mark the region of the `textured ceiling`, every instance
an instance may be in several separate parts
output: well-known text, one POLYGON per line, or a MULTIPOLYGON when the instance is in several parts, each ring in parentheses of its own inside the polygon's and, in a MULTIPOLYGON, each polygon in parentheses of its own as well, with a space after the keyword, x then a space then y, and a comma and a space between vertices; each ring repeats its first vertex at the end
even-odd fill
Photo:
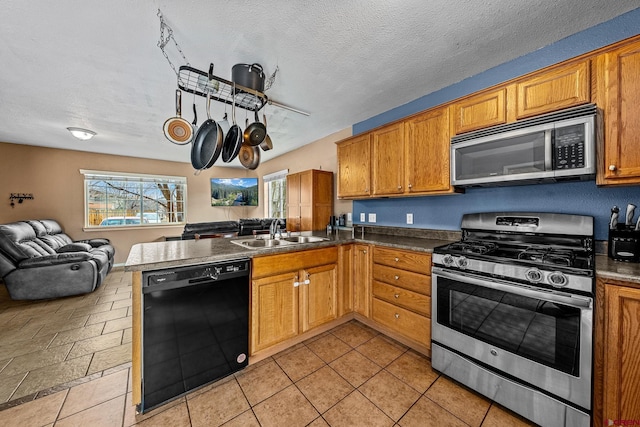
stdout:
MULTIPOLYGON (((231 67, 237 63, 262 63, 268 76, 279 66, 276 82, 267 94, 271 99, 310 113, 309 117, 271 106, 265 108, 274 149, 261 154, 265 161, 514 58, 530 52, 640 6, 638 0, 429 0, 320 0, 316 1, 170 0, 57 0, 3 0, 0 15, 0 141, 166 160, 190 162, 190 146, 177 146, 164 139, 162 128, 166 119, 175 115, 174 100, 176 76, 157 45, 160 35, 160 21, 156 13, 159 7, 191 66, 207 71, 210 61, 215 64, 214 74, 231 81, 231 67), (79 142, 66 131, 67 126, 85 127, 99 133, 91 142, 79 142)), ((183 94, 183 116, 191 122, 193 95, 183 94)), ((167 55, 177 67, 184 62, 172 43, 167 46, 167 55)), ((213 117, 221 120, 225 106, 213 101, 211 110, 213 117)), ((205 99, 196 97, 201 124, 205 117, 205 99)), ((239 120, 244 128, 245 111, 239 109, 239 120)), ((237 159, 229 165, 241 167, 237 159)))

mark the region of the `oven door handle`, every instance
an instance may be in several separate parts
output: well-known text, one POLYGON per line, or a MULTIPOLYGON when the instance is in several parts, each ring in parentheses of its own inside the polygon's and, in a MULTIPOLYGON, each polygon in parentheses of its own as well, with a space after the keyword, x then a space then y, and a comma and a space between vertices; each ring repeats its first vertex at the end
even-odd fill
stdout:
POLYGON ((553 291, 549 291, 534 289, 525 285, 516 284, 497 279, 488 280, 484 278, 464 272, 458 272, 452 273, 437 267, 432 267, 432 276, 435 275, 467 283, 523 296, 528 297, 535 298, 578 308, 592 308, 593 301, 592 298, 575 295, 565 294, 563 295, 553 291))

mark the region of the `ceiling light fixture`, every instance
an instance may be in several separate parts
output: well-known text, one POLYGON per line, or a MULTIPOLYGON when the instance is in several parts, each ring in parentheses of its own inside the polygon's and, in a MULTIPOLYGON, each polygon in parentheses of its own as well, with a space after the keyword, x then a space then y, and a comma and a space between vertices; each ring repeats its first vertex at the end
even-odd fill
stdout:
POLYGON ((83 141, 92 139, 96 134, 97 133, 87 129, 86 129, 75 127, 67 127, 67 130, 76 138, 83 141))

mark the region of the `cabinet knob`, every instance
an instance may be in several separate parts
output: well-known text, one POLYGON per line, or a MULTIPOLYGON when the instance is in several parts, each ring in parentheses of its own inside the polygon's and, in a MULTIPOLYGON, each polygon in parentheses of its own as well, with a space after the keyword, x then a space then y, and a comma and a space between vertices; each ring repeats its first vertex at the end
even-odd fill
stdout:
POLYGON ((367 188, 365 188, 364 192, 367 193, 369 192, 369 189, 367 188))
POLYGON ((402 189, 402 185, 398 185, 398 190, 401 190, 402 189))
POLYGON ((611 171, 616 171, 617 168, 616 165, 609 165, 609 168, 607 168, 611 171))
POLYGON ((408 188, 412 188, 412 184, 410 182, 408 185, 408 188))
POLYGON ((394 313, 396 314, 394 315, 396 319, 399 319, 400 315, 398 313, 394 313))
POLYGON ((394 294, 394 296, 397 300, 399 298, 399 294, 394 294))
POLYGON ((364 254, 367 254, 367 250, 362 250, 363 255, 364 254))
POLYGON ((396 257, 395 260, 395 262, 398 262, 399 260, 400 259, 396 257))
POLYGON ((400 278, 398 277, 400 276, 396 275, 394 276, 395 280, 398 280, 400 278))

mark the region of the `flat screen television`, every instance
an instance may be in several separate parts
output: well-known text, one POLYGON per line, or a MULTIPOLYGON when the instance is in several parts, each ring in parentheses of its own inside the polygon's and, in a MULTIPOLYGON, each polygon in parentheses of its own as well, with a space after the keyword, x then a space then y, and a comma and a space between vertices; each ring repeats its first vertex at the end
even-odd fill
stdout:
POLYGON ((258 178, 211 178, 211 206, 258 206, 258 178))

